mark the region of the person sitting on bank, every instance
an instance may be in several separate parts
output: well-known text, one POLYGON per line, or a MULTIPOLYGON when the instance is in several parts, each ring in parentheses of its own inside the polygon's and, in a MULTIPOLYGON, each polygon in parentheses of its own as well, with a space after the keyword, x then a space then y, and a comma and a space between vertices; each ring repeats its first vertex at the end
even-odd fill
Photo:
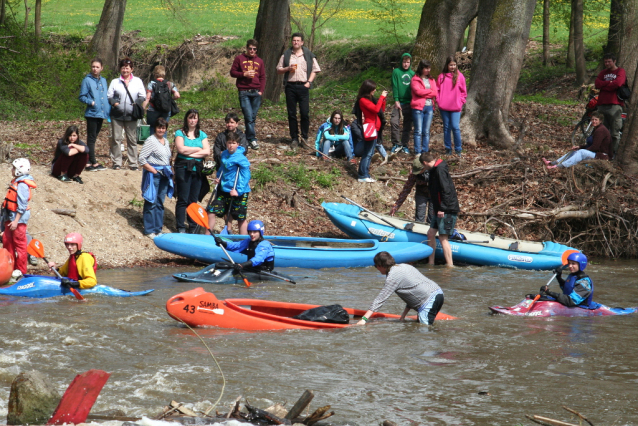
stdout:
POLYGON ((89 151, 87 146, 83 141, 79 140, 79 132, 78 127, 73 125, 67 128, 63 137, 58 140, 52 164, 52 175, 62 182, 70 182, 74 181, 83 184, 80 174, 84 170, 89 158, 89 151))
POLYGON ((390 212, 390 216, 394 216, 415 186, 415 221, 429 224, 433 222, 434 218, 434 212, 430 198, 428 186, 429 176, 429 171, 425 168, 418 157, 413 160, 412 170, 398 198, 390 212), (427 223, 426 221, 426 212, 427 213, 427 223))
POLYGON ((394 259, 390 253, 383 251, 374 256, 374 265, 381 274, 386 275, 384 287, 372 303, 369 309, 356 325, 364 325, 374 313, 378 311, 392 293, 395 293, 407 304, 399 320, 404 320, 408 312, 412 309, 418 311, 418 321, 423 324, 432 325, 444 302, 443 292, 437 284, 423 275, 414 267, 408 264, 396 264, 394 259))
MULTIPOLYGON (((236 242, 229 242, 222 240, 219 236, 214 236, 216 244, 234 252, 238 252, 244 254, 248 257, 248 261, 241 263, 235 263, 233 266, 236 271, 243 270, 260 272, 262 270, 269 272, 273 270, 274 266, 274 250, 270 242, 266 241, 263 236, 265 228, 263 222, 259 220, 254 220, 249 222, 247 229, 250 238, 241 240, 236 242)), ((224 265, 217 264, 216 267, 231 266, 223 261, 224 265)))
POLYGON ((562 278, 562 267, 558 268, 554 271, 563 294, 549 291, 547 285, 541 287, 540 294, 550 296, 563 305, 569 307, 576 307, 588 309, 597 309, 600 305, 593 301, 594 287, 593 282, 589 276, 584 273, 588 263, 587 257, 581 253, 572 253, 567 259, 570 272, 566 280, 562 278))
POLYGON ((572 151, 555 161, 549 161, 544 158, 542 159, 548 169, 554 169, 558 167, 568 168, 586 159, 592 159, 609 160, 613 157, 612 138, 610 132, 603 124, 604 116, 601 112, 596 111, 592 113, 591 122, 594 129, 591 135, 588 137, 585 145, 577 147, 577 146, 572 147, 572 151))
MULTIPOLYGON (((83 239, 81 234, 73 232, 66 235, 64 239, 64 243, 66 248, 69 253, 69 257, 65 263, 58 269, 59 274, 67 278, 62 278, 62 286, 80 289, 89 289, 97 285, 96 273, 97 267, 96 259, 93 253, 82 251, 83 239)), ((50 268, 56 268, 55 262, 48 262, 50 268)))
POLYGON ((355 165, 357 160, 354 160, 352 147, 350 144, 351 137, 349 127, 345 125, 341 111, 335 109, 326 123, 322 124, 318 130, 315 143, 315 148, 317 151, 317 156, 321 159, 325 159, 331 155, 335 157, 346 157, 346 160, 355 165))

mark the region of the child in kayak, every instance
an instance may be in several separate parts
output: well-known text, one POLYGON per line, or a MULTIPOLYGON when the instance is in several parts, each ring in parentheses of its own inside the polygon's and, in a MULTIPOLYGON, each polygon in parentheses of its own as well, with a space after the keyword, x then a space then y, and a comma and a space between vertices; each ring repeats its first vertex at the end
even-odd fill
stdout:
MULTIPOLYGON (((96 273, 97 266, 95 257, 92 253, 82 251, 83 237, 78 233, 73 232, 66 235, 64 239, 64 244, 70 255, 67 261, 57 270, 61 275, 68 278, 62 278, 62 286, 83 289, 88 289, 93 287, 97 284, 96 273)), ((48 266, 55 269, 55 262, 49 262, 48 266)))
POLYGON ((567 259, 570 272, 566 280, 562 278, 562 267, 555 270, 557 280, 563 293, 561 294, 549 291, 547 285, 541 287, 540 294, 550 296, 563 305, 569 307, 578 307, 588 309, 597 309, 600 305, 593 301, 594 285, 590 277, 583 272, 588 263, 587 257, 581 253, 572 253, 567 259))
MULTIPOLYGON (((273 270, 274 266, 274 251, 271 244, 263 238, 264 232, 264 225, 262 221, 258 220, 253 220, 248 225, 247 230, 250 238, 235 242, 230 242, 224 241, 218 236, 214 236, 216 244, 234 252, 238 252, 247 255, 248 261, 241 263, 235 263, 233 267, 237 271, 244 269, 258 272, 262 270, 269 272, 273 270)), ((229 266, 218 263, 217 267, 229 266)))
POLYGON ((394 291, 406 304, 400 320, 404 320, 408 312, 412 309, 418 311, 418 319, 420 323, 432 325, 444 302, 444 296, 440 287, 433 281, 424 276, 413 266, 406 264, 396 264, 394 259, 390 253, 383 251, 374 256, 374 264, 381 274, 386 275, 384 287, 372 303, 369 309, 356 325, 364 325, 369 319, 385 302, 394 291))

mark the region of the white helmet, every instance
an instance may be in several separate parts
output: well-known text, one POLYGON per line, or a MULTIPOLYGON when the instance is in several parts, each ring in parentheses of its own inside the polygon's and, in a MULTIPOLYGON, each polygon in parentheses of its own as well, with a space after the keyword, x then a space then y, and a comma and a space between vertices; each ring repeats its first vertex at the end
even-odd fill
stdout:
POLYGON ((28 159, 24 158, 18 158, 12 162, 12 164, 16 171, 15 172, 16 177, 22 176, 26 175, 30 173, 30 163, 28 159))

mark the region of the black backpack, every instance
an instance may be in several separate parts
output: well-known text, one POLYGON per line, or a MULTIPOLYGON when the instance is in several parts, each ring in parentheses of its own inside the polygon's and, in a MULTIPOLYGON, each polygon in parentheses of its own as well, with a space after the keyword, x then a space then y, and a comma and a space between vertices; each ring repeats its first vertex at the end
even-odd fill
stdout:
POLYGON ((326 323, 349 324, 349 315, 343 308, 341 305, 335 304, 336 305, 321 306, 307 310, 291 318, 303 320, 326 323))
POLYGON ((171 112, 171 105, 172 99, 171 90, 167 81, 158 81, 154 80, 155 83, 153 89, 151 101, 156 112, 171 112))
POLYGON ((628 83, 624 83, 617 91, 617 98, 621 101, 628 102, 631 96, 631 91, 627 84, 628 83))

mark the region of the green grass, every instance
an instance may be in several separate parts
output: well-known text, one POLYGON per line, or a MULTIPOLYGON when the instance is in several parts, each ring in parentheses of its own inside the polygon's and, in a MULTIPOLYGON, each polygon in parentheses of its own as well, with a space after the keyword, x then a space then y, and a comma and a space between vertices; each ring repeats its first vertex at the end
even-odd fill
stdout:
POLYGON ((270 166, 262 163, 251 171, 252 180, 258 188, 263 188, 267 183, 282 181, 288 184, 295 185, 301 189, 308 190, 317 185, 321 187, 331 189, 336 181, 342 176, 342 170, 333 166, 331 170, 327 172, 312 170, 308 170, 305 163, 293 163, 285 165, 270 166))

